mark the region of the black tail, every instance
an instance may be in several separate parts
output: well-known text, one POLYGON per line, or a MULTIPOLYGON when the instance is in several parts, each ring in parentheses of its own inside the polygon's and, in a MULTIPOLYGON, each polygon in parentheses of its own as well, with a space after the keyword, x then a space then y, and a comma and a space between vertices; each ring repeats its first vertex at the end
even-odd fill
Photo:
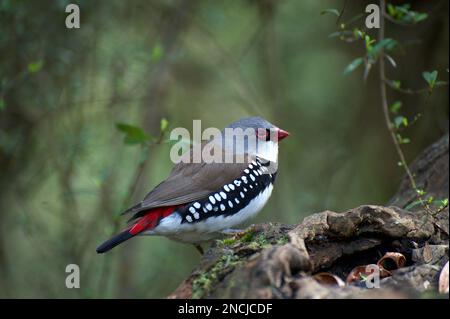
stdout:
POLYGON ((129 239, 135 236, 131 234, 130 234, 128 230, 126 230, 116 235, 110 239, 106 241, 99 246, 98 246, 96 250, 98 254, 104 253, 110 250, 116 246, 129 239))

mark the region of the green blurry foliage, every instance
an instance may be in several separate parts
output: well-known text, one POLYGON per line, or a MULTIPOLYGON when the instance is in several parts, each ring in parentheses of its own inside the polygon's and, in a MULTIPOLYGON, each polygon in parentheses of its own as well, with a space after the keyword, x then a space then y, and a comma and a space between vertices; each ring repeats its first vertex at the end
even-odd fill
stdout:
POLYGON ((428 13, 418 12, 411 10, 411 5, 407 3, 402 5, 394 5, 388 2, 387 7, 387 12, 391 17, 397 21, 407 24, 416 24, 428 18, 428 13))
POLYGON ((28 72, 32 74, 35 73, 39 72, 42 69, 43 63, 42 61, 38 61, 36 62, 32 62, 28 64, 28 72))
POLYGON ((131 145, 136 144, 145 144, 149 142, 151 138, 151 136, 145 132, 142 128, 135 126, 127 124, 121 123, 117 123, 116 128, 123 133, 124 133, 124 143, 127 144, 131 145))

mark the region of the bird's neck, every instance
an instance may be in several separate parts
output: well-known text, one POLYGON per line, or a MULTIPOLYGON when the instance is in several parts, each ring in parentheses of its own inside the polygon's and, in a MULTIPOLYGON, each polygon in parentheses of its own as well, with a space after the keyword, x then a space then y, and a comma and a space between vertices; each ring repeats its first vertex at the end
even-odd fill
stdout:
POLYGON ((263 143, 258 143, 257 151, 256 154, 258 157, 271 162, 276 163, 278 162, 278 142, 268 141, 263 143))

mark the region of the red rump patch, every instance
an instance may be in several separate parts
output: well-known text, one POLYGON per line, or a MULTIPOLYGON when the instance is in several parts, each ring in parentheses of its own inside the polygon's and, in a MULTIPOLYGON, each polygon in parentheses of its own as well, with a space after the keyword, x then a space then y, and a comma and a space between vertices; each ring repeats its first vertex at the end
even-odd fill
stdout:
POLYGON ((130 228, 129 233, 132 235, 137 235, 143 231, 152 229, 156 227, 160 219, 168 216, 179 206, 172 206, 168 207, 161 207, 149 210, 139 221, 130 228))

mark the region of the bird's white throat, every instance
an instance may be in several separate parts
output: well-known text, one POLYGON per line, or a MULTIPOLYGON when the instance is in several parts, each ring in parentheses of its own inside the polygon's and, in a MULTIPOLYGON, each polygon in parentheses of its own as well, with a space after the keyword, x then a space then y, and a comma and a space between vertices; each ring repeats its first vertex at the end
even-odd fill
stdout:
POLYGON ((258 143, 256 153, 258 157, 271 162, 273 163, 277 163, 278 161, 278 142, 270 141, 264 141, 266 142, 262 142, 258 143))

